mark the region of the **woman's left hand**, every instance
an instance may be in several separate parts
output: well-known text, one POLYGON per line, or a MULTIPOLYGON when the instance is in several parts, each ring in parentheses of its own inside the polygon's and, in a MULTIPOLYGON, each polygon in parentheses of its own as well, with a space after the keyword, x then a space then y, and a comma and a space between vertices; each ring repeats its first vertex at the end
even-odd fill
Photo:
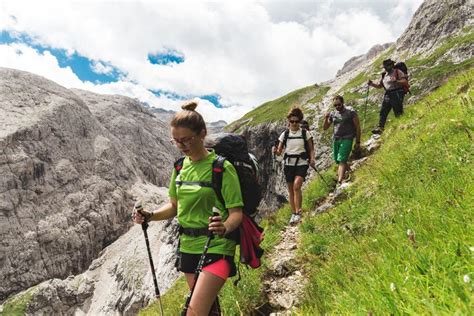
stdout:
POLYGON ((226 227, 225 226, 223 221, 222 223, 222 218, 219 214, 218 216, 213 216, 209 217, 209 224, 208 229, 216 235, 222 236, 225 235, 226 231, 226 227))

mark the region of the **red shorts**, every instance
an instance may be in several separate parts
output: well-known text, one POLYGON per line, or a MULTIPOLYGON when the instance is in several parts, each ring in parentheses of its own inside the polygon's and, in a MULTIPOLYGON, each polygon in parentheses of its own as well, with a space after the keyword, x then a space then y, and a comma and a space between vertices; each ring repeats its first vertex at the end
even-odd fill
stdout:
POLYGON ((225 259, 223 258, 211 264, 204 267, 203 266, 203 271, 206 271, 211 273, 224 280, 225 280, 229 277, 231 270, 231 268, 229 262, 225 259))

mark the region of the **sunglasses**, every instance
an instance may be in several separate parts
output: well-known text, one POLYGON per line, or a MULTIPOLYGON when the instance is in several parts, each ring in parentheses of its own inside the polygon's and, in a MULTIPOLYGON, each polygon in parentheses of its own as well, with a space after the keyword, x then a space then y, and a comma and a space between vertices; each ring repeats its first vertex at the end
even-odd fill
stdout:
POLYGON ((197 137, 195 136, 190 136, 192 137, 187 137, 180 139, 174 139, 174 138, 169 141, 174 145, 176 145, 181 144, 182 146, 189 147, 190 143, 197 137))
POLYGON ((335 107, 342 106, 342 103, 334 103, 334 105, 335 107))
POLYGON ((300 123, 300 121, 298 120, 289 120, 290 123, 295 124, 300 123))

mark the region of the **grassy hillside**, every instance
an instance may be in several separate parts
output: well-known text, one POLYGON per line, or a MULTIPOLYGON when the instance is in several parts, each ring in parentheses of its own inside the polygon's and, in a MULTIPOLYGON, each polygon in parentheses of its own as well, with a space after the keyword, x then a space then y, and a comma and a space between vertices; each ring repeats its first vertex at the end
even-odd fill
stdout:
POLYGON ((380 314, 469 314, 473 309, 473 283, 466 280, 474 277, 474 223, 473 219, 474 201, 473 142, 474 114, 474 94, 472 89, 474 70, 470 70, 452 79, 444 86, 409 109, 403 119, 391 125, 384 135, 384 145, 370 160, 368 164, 355 172, 355 180, 346 200, 329 212, 306 220, 301 227, 303 243, 299 257, 304 264, 311 282, 306 291, 305 302, 299 312, 304 315, 369 313, 380 314))

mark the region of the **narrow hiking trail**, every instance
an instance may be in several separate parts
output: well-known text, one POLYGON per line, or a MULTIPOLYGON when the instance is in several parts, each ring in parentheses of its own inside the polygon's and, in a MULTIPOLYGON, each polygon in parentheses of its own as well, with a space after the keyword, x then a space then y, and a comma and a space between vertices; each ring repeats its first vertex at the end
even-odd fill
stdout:
MULTIPOLYGON (((293 309, 299 306, 307 280, 305 274, 302 262, 298 262, 296 257, 298 248, 300 244, 300 233, 299 226, 301 223, 297 225, 287 225, 281 233, 281 240, 274 248, 267 258, 268 264, 268 269, 265 273, 263 279, 263 291, 266 298, 264 304, 255 309, 255 315, 292 315, 293 309)), ((345 198, 345 191, 352 185, 352 181, 348 180, 332 190, 324 199, 315 206, 313 210, 307 210, 303 214, 303 221, 310 216, 315 216, 321 213, 328 211, 340 201, 345 198)), ((380 146, 380 135, 373 135, 364 145, 369 155, 380 146)), ((357 160, 353 160, 351 164, 351 173, 358 168, 369 159, 365 154, 364 157, 357 160)))

